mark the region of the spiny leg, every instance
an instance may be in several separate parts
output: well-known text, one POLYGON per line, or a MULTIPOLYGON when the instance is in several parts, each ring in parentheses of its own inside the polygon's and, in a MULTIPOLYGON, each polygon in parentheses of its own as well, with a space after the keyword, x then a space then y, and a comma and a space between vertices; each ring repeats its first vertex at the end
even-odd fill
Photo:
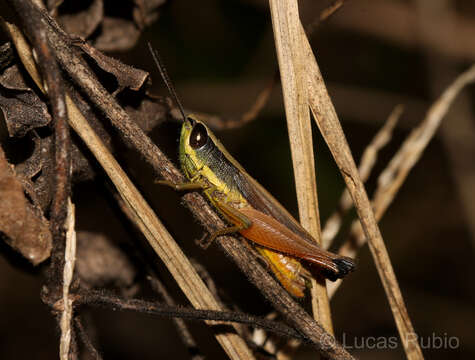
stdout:
POLYGON ((177 191, 198 190, 205 190, 210 188, 211 187, 207 184, 203 182, 198 180, 201 176, 201 174, 199 170, 196 175, 191 178, 189 182, 177 183, 171 182, 173 181, 163 180, 155 180, 155 183, 162 185, 165 185, 170 187, 177 191))
POLYGON ((244 228, 245 227, 241 226, 235 225, 237 226, 233 226, 214 231, 214 232, 209 234, 209 236, 205 235, 199 241, 200 245, 203 249, 207 249, 213 242, 216 238, 216 237, 231 234, 238 232, 244 228))
POLYGON ((161 185, 165 185, 170 187, 177 191, 197 190, 201 190, 205 189, 205 185, 201 183, 188 182, 180 183, 173 183, 172 181, 162 180, 157 180, 154 182, 161 185))
POLYGON ((224 202, 217 199, 211 195, 215 189, 211 188, 205 190, 214 206, 225 216, 228 221, 234 224, 233 226, 218 230, 210 234, 208 238, 205 237, 200 240, 200 243, 203 248, 207 248, 215 239, 216 237, 230 234, 235 233, 248 228, 252 225, 252 221, 238 210, 224 202))

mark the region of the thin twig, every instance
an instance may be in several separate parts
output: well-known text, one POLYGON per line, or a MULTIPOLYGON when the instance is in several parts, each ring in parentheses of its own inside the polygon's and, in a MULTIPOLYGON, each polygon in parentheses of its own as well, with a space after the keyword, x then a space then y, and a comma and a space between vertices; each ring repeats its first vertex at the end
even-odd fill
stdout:
MULTIPOLYGON (((383 127, 379 130, 365 149, 362 156, 358 170, 362 181, 366 182, 369 177, 374 166, 376 164, 378 153, 391 139, 393 130, 402 114, 404 109, 402 105, 398 105, 393 110, 387 119, 383 127)), ((328 219, 322 231, 322 246, 326 249, 328 249, 339 231, 344 217, 353 205, 351 197, 347 189, 345 189, 340 199, 337 209, 328 219)))
POLYGON ((277 71, 276 74, 269 80, 267 85, 259 92, 251 106, 237 119, 233 118, 227 119, 226 120, 218 116, 198 112, 194 111, 194 114, 198 116, 210 127, 216 130, 227 130, 241 127, 257 118, 267 103, 274 87, 278 80, 279 76, 277 71))
MULTIPOLYGON (((321 244, 321 234, 317 192, 310 114, 308 108, 307 88, 305 82, 305 62, 302 35, 299 28, 300 24, 297 1, 285 1, 271 0, 270 5, 274 35, 279 64, 289 136, 299 211, 299 217, 302 225, 316 240, 317 244, 321 244)), ((324 327, 329 333, 333 333, 333 329, 325 282, 323 278, 312 280, 312 303, 315 319, 320 321, 324 327)))
MULTIPOLYGON (((239 323, 261 328, 281 336, 289 338, 295 338, 306 341, 306 337, 288 325, 268 319, 234 311, 225 311, 205 310, 180 307, 154 302, 137 299, 123 299, 111 294, 93 290, 80 293, 74 296, 74 306, 87 305, 97 307, 108 307, 112 306, 114 309, 134 311, 168 317, 174 317, 187 320, 202 320, 206 321, 239 323)), ((314 346, 319 347, 319 343, 308 343, 314 346)))
POLYGON ((447 88, 436 102, 431 107, 422 123, 415 129, 411 133, 401 147, 400 151, 395 155, 386 168, 381 174, 378 180, 378 187, 375 193, 373 204, 377 218, 381 218, 382 215, 392 201, 407 177, 410 171, 420 158, 424 150, 434 135, 440 124, 456 97, 463 88, 469 84, 475 82, 475 64, 456 78, 454 82, 447 88))
POLYGON ((79 316, 76 316, 74 319, 75 325, 79 333, 79 336, 86 347, 89 351, 92 356, 97 360, 102 360, 102 357, 92 343, 89 337, 86 332, 79 316))
MULTIPOLYGON (((475 65, 472 65, 469 69, 457 77, 453 83, 448 87, 434 104, 430 108, 426 116, 418 127, 413 130, 401 146, 398 151, 391 160, 386 168, 380 175, 378 179, 378 187, 374 194, 372 202, 376 218, 379 222, 387 209, 394 199, 407 177, 410 171, 420 158, 423 152, 434 135, 440 124, 459 92, 467 85, 475 81, 475 65)), ((351 227, 349 238, 339 249, 338 253, 346 256, 355 257, 358 249, 365 244, 367 240, 358 222, 354 222, 351 227)), ((339 281, 329 285, 329 293, 331 297, 334 294, 340 285, 339 281)))
MULTIPOLYGON (((419 343, 410 340, 409 334, 413 334, 414 330, 407 311, 392 265, 369 200, 360 177, 337 115, 329 96, 313 52, 306 37, 302 35, 305 40, 306 54, 307 83, 310 93, 309 97, 310 107, 319 128, 330 150, 350 192, 365 233, 369 240, 370 249, 387 296, 408 359, 419 359, 423 358, 419 343)), ((301 28, 302 34, 304 34, 303 28, 301 28)))
POLYGON ((205 267, 205 266, 196 260, 197 259, 191 258, 191 262, 193 266, 199 275, 201 279, 205 282, 207 286, 224 309, 225 307, 226 309, 225 302, 221 299, 220 294, 220 288, 219 290, 211 275, 205 267))
POLYGON ((305 30, 308 37, 311 37, 321 24, 326 21, 331 17, 344 5, 347 0, 334 0, 329 6, 322 10, 317 18, 306 26, 305 30))
POLYGON ((226 128, 233 128, 238 127, 235 125, 241 126, 246 124, 252 121, 257 118, 264 107, 267 103, 269 99, 272 92, 274 86, 277 81, 277 77, 275 75, 269 82, 266 87, 260 91, 256 98, 254 103, 251 106, 246 112, 242 114, 239 124, 232 123, 226 128))
MULTIPOLYGON (((183 319, 179 318, 172 318, 178 333, 188 352, 192 360, 201 360, 205 359, 198 346, 194 338, 183 319)), ((147 276, 153 290, 157 292, 163 299, 168 306, 176 306, 175 302, 168 292, 166 288, 163 284, 157 277, 147 276)))
POLYGON ((68 208, 66 222, 66 239, 63 280, 63 309, 60 321, 61 336, 60 343, 60 360, 69 360, 71 336, 71 326, 73 309, 72 308, 72 301, 69 297, 69 290, 73 277, 76 254, 76 242, 75 219, 75 209, 71 201, 68 201, 68 208))

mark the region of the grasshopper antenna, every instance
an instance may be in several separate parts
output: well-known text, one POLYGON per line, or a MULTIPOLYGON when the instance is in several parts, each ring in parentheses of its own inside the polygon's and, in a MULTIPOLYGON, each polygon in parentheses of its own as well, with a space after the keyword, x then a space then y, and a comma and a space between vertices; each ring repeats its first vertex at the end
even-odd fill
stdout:
POLYGON ((178 106, 181 113, 184 121, 186 121, 186 117, 184 109, 178 97, 175 89, 169 77, 165 67, 158 53, 152 46, 150 42, 147 42, 148 46, 153 58, 155 63, 168 90, 175 102, 178 106))

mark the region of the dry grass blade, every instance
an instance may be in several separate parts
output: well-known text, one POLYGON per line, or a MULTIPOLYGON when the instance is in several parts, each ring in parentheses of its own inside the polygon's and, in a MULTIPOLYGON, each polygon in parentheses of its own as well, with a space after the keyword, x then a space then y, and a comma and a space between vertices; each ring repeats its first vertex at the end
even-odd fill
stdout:
POLYGON ((420 158, 423 151, 434 135, 447 111, 457 95, 467 85, 475 81, 475 65, 472 65, 468 70, 460 75, 444 92, 441 96, 431 107, 421 125, 417 128, 413 130, 402 146, 400 150, 393 158, 386 169, 382 172, 379 178, 378 185, 374 198, 374 205, 376 216, 380 217, 387 208, 406 178, 410 170, 420 158))
POLYGON ((60 351, 60 360, 68 360, 69 356, 71 339, 71 328, 73 308, 72 299, 69 298, 69 290, 73 277, 75 263, 76 251, 75 213, 74 205, 68 200, 67 218, 65 226, 67 230, 66 231, 65 266, 64 264, 63 283, 63 310, 61 316, 60 326, 61 330, 60 351))
MULTIPOLYGON (((305 81, 305 55, 299 17, 297 1, 270 0, 270 4, 274 34, 280 70, 291 150, 298 203, 300 221, 303 227, 320 243, 320 227, 316 181, 310 116, 308 108, 307 89, 305 81)), ((318 282, 313 280, 312 293, 312 303, 315 318, 321 322, 323 326, 328 332, 333 333, 331 318, 325 280, 321 278, 318 282)))
MULTIPOLYGON (((322 134, 329 147, 350 192, 365 233, 369 241, 370 249, 383 285, 408 359, 419 359, 424 358, 418 343, 410 340, 409 334, 413 334, 414 330, 411 322, 393 269, 370 203, 362 182, 359 176, 358 171, 332 103, 325 86, 318 66, 309 43, 306 39, 306 65, 310 107, 322 134)), ((304 32, 303 27, 300 32, 304 32)))
MULTIPOLYGON (((69 96, 65 95, 70 124, 86 144, 111 179, 123 199, 134 215, 138 226, 155 251, 163 261, 182 290, 195 308, 204 309, 220 310, 219 306, 184 254, 159 220, 112 155, 99 138, 69 96)), ((27 70, 35 81, 39 88, 42 88, 41 78, 36 68, 31 51, 24 38, 17 28, 12 25, 8 24, 9 32, 14 42, 21 59, 27 70)), ((244 342, 237 334, 229 332, 215 335, 218 341, 231 359, 253 359, 254 357, 244 342)))
MULTIPOLYGON (((385 170, 380 175, 378 181, 378 187, 372 201, 376 219, 379 221, 397 194, 412 168, 417 162, 438 128, 442 120, 448 111, 450 106, 460 91, 467 85, 475 81, 475 65, 473 65, 468 70, 460 75, 444 92, 436 102, 432 105, 422 123, 416 128, 411 133, 401 146, 390 162, 385 170)), ((353 257, 356 255, 357 249, 366 243, 366 238, 359 224, 356 222, 352 224, 350 236, 350 240, 344 243, 338 253, 353 257)), ((331 295, 335 292, 339 285, 337 283, 331 286, 331 295)))
MULTIPOLYGON (((365 182, 369 177, 377 159, 378 153, 391 139, 393 130, 402 114, 404 109, 402 105, 396 106, 387 119, 383 127, 379 130, 370 143, 366 148, 363 153, 358 170, 362 181, 365 182)), ((322 231, 322 247, 328 249, 340 229, 344 215, 352 208, 353 204, 351 197, 347 189, 345 189, 342 195, 337 209, 328 219, 322 231)))

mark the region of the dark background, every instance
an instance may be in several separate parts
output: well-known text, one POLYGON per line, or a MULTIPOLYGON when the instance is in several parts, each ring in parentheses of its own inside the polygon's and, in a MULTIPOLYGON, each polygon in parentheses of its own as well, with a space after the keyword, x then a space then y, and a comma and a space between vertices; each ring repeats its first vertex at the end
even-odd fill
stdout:
MULTIPOLYGON (((454 77, 474 62, 475 54, 475 3, 471 1, 395 1, 349 0, 333 17, 319 27, 310 40, 356 160, 395 106, 401 103, 407 106, 390 144, 382 152, 374 173, 379 174, 411 129, 422 120, 427 109, 454 77)), ((381 229, 416 331, 423 340, 423 351, 427 358, 472 359, 475 355, 475 336, 473 331, 475 288, 473 264, 475 239, 474 189, 473 98, 473 85, 462 93, 381 222, 381 229), (434 337, 458 339, 458 349, 435 349, 429 343, 434 337)), ((134 49, 112 55, 127 63, 152 72, 154 92, 166 95, 166 91, 146 49, 145 41, 149 40, 158 48, 186 108, 230 118, 237 117, 249 108, 259 91, 267 85, 277 67, 270 16, 266 1, 209 0, 197 2, 175 0, 162 7, 158 21, 145 31, 134 49)), ((39 297, 43 279, 42 268, 32 269, 19 260, 5 245, 0 260, 0 359, 49 359, 58 357, 58 332, 53 318, 39 297)), ((123 152, 123 162, 130 165, 130 174, 186 253, 205 264, 216 283, 240 309, 263 316, 272 309, 229 260, 213 246, 205 251, 196 246, 193 240, 201 237, 203 231, 179 202, 179 197, 167 189, 153 185, 153 177, 146 165, 137 166, 137 155, 123 152)), ((282 202, 293 214, 297 214, 290 153, 280 87, 276 85, 270 101, 259 118, 244 127, 218 133, 224 144, 252 175, 282 202)), ((397 337, 397 331, 368 248, 364 246, 359 255, 359 269, 347 279, 331 302, 336 336, 350 346, 361 346, 362 339, 397 337)), ((106 359, 127 359, 188 358, 170 321, 132 313, 120 313, 107 310, 93 310, 89 314, 95 325, 95 342, 106 359)), ((74 188, 78 229, 101 233, 120 242, 135 241, 136 237, 107 194, 104 175, 100 175, 96 180, 79 184, 74 188)), ((327 148, 318 132, 314 130, 317 176, 322 222, 333 212, 344 186, 327 148)), ((154 139, 176 160, 178 125, 170 123, 153 130, 154 139)), ((192 330, 208 359, 225 357, 206 326, 193 323, 192 330)), ((401 345, 394 349, 349 349, 355 356, 365 359, 395 359, 404 357, 401 345)), ((303 24, 313 21, 330 1, 300 1, 303 24)), ((302 346, 295 359, 315 358, 312 350, 302 346)), ((171 280, 166 282, 182 304, 186 302, 171 280)), ((354 213, 351 213, 338 239, 342 242, 354 213)), ((370 195, 377 184, 374 175, 366 185, 370 195)), ((145 291, 138 296, 154 298, 145 291)))

